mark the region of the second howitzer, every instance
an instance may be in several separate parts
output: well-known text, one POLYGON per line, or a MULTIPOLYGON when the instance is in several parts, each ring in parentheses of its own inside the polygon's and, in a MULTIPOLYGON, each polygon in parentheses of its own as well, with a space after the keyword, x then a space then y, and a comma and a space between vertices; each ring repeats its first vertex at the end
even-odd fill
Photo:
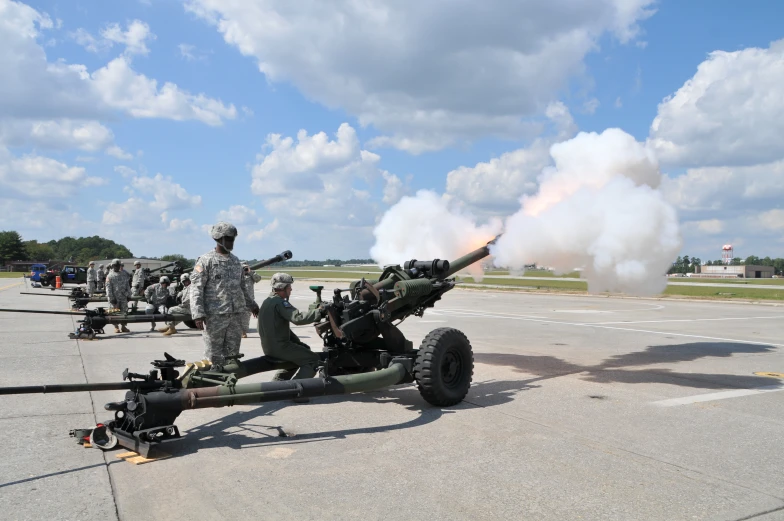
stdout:
MULTIPOLYGON (((473 372, 473 356, 470 343, 461 331, 451 328, 439 328, 431 331, 416 349, 396 326, 410 315, 420 316, 447 292, 455 287, 454 274, 489 255, 488 244, 452 262, 443 260, 423 261, 411 260, 401 266, 386 266, 378 281, 357 280, 347 289, 335 289, 331 302, 317 302, 326 312, 327 320, 315 325, 324 345, 320 367, 321 377, 245 384, 238 381, 244 377, 266 371, 296 369, 294 364, 267 356, 240 361, 243 355, 237 355, 220 372, 214 371, 208 360, 187 364, 165 353, 165 359, 152 362, 154 368, 147 374, 123 373, 123 382, 109 383, 33 386, 0 388, 0 394, 43 393, 123 389, 127 391, 123 401, 107 403, 105 409, 114 413, 114 418, 93 428, 72 430, 72 435, 99 448, 109 449, 119 445, 146 456, 157 444, 179 438, 180 434, 174 422, 183 410, 260 403, 280 400, 369 391, 415 381, 423 398, 435 406, 452 406, 463 400, 470 388, 473 372)), ((313 286, 320 298, 322 287, 313 286)))

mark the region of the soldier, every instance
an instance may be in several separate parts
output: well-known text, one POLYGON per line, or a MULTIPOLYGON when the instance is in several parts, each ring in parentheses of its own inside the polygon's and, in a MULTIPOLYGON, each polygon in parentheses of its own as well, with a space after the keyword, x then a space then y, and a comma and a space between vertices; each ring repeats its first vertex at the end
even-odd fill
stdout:
MULTIPOLYGON (((108 302, 112 307, 120 310, 123 314, 127 314, 128 299, 130 294, 130 290, 128 274, 125 270, 121 270, 121 264, 119 259, 113 259, 111 266, 112 270, 107 277, 106 289, 108 302)), ((127 322, 121 322, 122 330, 115 323, 115 332, 130 332, 127 328, 127 322)))
POLYGON ((99 292, 104 290, 105 286, 106 274, 104 268, 104 264, 100 264, 96 273, 97 282, 97 286, 96 288, 99 292))
POLYGON ((137 260, 134 262, 135 270, 133 273, 133 278, 131 284, 132 296, 138 296, 142 294, 144 289, 145 278, 144 273, 141 267, 141 262, 137 260))
MULTIPOLYGON (((255 272, 250 270, 249 264, 247 262, 242 264, 243 270, 243 284, 246 285, 251 295, 254 295, 254 285, 261 280, 262 277, 255 272)), ((251 314, 248 310, 243 313, 243 329, 242 338, 247 338, 247 333, 249 329, 251 314)))
MULTIPOLYGON (((145 310, 145 314, 165 313, 167 302, 171 295, 169 290, 170 284, 170 279, 166 276, 161 276, 158 283, 148 286, 144 292, 144 297, 147 304, 145 310)), ((150 331, 155 331, 156 323, 152 321, 150 331)), ((167 327, 164 331, 169 329, 167 327)))
POLYGON ((215 249, 201 256, 198 260, 191 275, 191 283, 190 306, 192 315, 198 329, 203 330, 203 338, 205 346, 205 358, 209 359, 214 366, 221 369, 227 364, 227 358, 238 355, 243 331, 242 322, 244 310, 249 309, 255 317, 259 309, 252 295, 242 282, 243 276, 242 269, 239 259, 231 253, 237 233, 236 228, 229 223, 219 222, 211 228, 211 236, 217 243, 215 249))
POLYGON ((94 261, 89 261, 86 277, 88 294, 91 298, 96 291, 97 279, 97 274, 95 269, 95 265, 94 261))
MULTIPOLYGON (((183 289, 177 293, 176 298, 177 305, 176 305, 168 309, 169 314, 191 314, 190 305, 191 283, 190 276, 186 273, 181 276, 180 280, 183 285, 183 289)), ((162 332, 166 337, 177 333, 176 325, 180 322, 176 321, 168 323, 167 327, 158 329, 158 331, 162 332)))
MULTIPOLYGON (((310 378, 315 376, 320 359, 319 355, 315 353, 290 330, 290 323, 297 325, 304 325, 316 322, 321 319, 323 312, 322 307, 310 310, 304 314, 297 310, 289 301, 292 290, 293 277, 286 273, 277 273, 271 278, 272 292, 262 303, 258 316, 258 329, 264 354, 271 357, 295 363, 300 367, 293 376, 294 379, 310 378)), ((287 380, 292 378, 293 371, 287 370, 277 372, 274 380, 287 380)), ((293 400, 297 403, 306 403, 308 398, 293 400)))

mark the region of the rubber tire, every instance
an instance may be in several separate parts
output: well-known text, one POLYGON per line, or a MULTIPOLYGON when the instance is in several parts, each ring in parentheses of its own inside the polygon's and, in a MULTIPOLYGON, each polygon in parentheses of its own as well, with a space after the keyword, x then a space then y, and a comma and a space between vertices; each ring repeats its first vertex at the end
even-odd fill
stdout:
POLYGON ((298 369, 294 369, 282 370, 277 370, 271 381, 287 381, 291 380, 296 373, 298 369))
POLYGON ((458 404, 465 398, 471 385, 473 374, 473 355, 470 343, 465 334, 454 328, 439 328, 430 332, 421 343, 414 368, 414 377, 421 395, 430 404, 440 407, 448 407, 458 404), (443 370, 443 365, 447 357, 458 362, 457 373, 453 382, 445 381, 443 370))
POLYGON ((191 329, 196 329, 196 325, 194 320, 187 320, 182 322, 191 329))

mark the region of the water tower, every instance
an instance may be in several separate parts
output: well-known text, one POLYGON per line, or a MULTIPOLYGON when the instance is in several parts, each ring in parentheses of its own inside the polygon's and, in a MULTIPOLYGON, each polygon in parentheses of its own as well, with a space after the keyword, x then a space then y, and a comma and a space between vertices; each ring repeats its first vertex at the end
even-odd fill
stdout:
POLYGON ((727 265, 731 264, 734 257, 734 253, 733 246, 729 244, 725 244, 722 248, 722 260, 723 264, 727 265))

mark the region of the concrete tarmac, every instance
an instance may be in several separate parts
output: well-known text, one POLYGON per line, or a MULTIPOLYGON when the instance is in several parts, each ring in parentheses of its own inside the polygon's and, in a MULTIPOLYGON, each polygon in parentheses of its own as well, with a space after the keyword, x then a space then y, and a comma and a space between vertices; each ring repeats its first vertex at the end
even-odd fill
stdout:
MULTIPOLYGON (((524 519, 539 520, 784 520, 784 307, 718 302, 663 301, 482 291, 457 288, 423 316, 408 318, 400 327, 416 345, 432 329, 454 326, 467 334, 475 353, 474 383, 465 402, 444 410, 427 405, 413 384, 359 395, 317 398, 305 406, 285 402, 183 412, 177 422, 185 437, 164 447, 172 457, 139 466, 117 459, 117 453, 79 447, 67 431, 111 418, 102 404, 123 398, 123 391, 64 394, 0 396, 0 444, 4 452, 0 471, 0 518, 9 520, 66 519, 169 519, 468 520, 524 519)), ((131 323, 129 335, 109 332, 97 341, 70 341, 66 334, 75 328, 75 317, 0 313, 0 386, 34 384, 120 381, 123 369, 145 373, 164 351, 189 361, 202 358, 201 334, 191 329, 168 338, 131 323)), ((0 307, 63 310, 65 299, 17 295, 25 288, 12 279, 0 279, 0 307)), ((314 299, 306 281, 297 281, 292 302, 302 310, 314 299)), ((248 357, 262 353, 254 326, 241 348, 248 357)), ((311 325, 294 330, 317 351, 321 344, 311 325)), ((268 293, 264 282, 256 291, 259 302, 268 293)))

